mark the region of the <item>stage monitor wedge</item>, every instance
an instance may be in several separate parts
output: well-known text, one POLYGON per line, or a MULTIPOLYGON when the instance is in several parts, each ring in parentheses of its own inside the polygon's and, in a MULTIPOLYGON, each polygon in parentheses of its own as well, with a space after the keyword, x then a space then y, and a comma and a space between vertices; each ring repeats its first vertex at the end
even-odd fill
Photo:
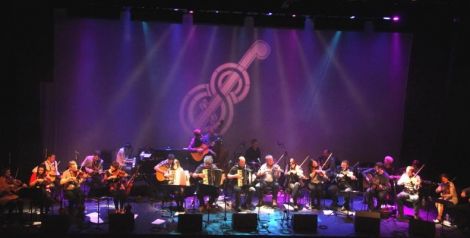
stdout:
POLYGON ((358 233, 363 234, 371 235, 377 237, 380 235, 380 213, 378 212, 361 211, 357 211, 355 215, 354 224, 355 231, 358 233))
POLYGON ((233 213, 232 218, 232 227, 234 230, 241 231, 249 232, 250 231, 256 231, 257 229, 258 224, 257 215, 256 213, 233 213))
POLYGON ((315 214, 294 214, 292 220, 293 229, 295 232, 302 233, 316 233, 317 229, 317 215, 315 214))
POLYGON ((178 214, 178 219, 177 230, 182 233, 190 233, 201 232, 202 230, 202 214, 180 214, 179 216, 178 214))

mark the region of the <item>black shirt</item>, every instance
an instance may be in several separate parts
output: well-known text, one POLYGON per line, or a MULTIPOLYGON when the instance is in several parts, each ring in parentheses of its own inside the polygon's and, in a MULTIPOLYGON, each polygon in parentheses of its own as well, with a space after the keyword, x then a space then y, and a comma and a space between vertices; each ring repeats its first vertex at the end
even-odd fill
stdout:
POLYGON ((252 148, 254 147, 250 147, 246 150, 245 154, 246 162, 259 162, 258 159, 259 158, 261 158, 261 152, 259 147, 255 149, 252 148))

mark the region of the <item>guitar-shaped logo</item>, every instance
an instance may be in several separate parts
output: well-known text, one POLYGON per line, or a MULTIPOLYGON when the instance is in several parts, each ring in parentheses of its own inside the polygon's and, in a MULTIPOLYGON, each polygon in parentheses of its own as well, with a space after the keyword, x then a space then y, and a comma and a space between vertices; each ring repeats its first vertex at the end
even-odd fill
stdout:
POLYGON ((269 45, 265 41, 258 40, 253 43, 243 56, 238 63, 229 62, 218 66, 212 74, 209 84, 200 84, 190 90, 183 99, 179 110, 180 121, 186 131, 189 132, 196 128, 202 128, 215 129, 221 122, 225 122, 220 130, 221 135, 225 133, 232 123, 234 114, 234 105, 245 99, 248 94, 250 87, 250 78, 247 71, 249 67, 256 59, 261 60, 266 59, 269 55, 271 50, 269 45))

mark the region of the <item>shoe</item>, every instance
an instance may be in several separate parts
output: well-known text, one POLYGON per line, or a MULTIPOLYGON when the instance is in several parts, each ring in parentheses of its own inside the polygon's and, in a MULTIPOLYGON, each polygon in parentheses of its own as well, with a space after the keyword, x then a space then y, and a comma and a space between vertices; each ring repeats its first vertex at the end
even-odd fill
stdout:
POLYGON ((437 224, 437 223, 441 223, 442 221, 438 219, 434 219, 433 222, 437 224))
POLYGON ((413 218, 416 220, 421 220, 421 219, 418 215, 414 215, 413 218))
POLYGON ((248 209, 252 211, 255 210, 255 206, 254 206, 250 204, 248 207, 248 209))
POLYGON ((198 209, 200 212, 204 212, 206 209, 204 205, 200 205, 198 209))
POLYGON ((397 220, 401 221, 405 221, 409 219, 405 216, 403 215, 398 215, 397 218, 397 220))
POLYGON ((236 207, 234 210, 237 212, 241 212, 241 208, 240 207, 236 207))
POLYGON ((273 207, 277 207, 278 205, 276 200, 274 200, 272 204, 273 207))
POLYGON ((294 205, 293 207, 294 211, 298 211, 299 209, 298 205, 294 205))

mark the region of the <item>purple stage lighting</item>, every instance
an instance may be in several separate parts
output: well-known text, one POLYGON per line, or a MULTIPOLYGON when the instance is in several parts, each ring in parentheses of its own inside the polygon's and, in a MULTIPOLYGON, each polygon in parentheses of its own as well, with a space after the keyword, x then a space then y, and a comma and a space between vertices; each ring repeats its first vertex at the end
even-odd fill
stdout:
POLYGON ((398 16, 393 16, 392 20, 395 22, 398 22, 400 19, 400 17, 398 16))

